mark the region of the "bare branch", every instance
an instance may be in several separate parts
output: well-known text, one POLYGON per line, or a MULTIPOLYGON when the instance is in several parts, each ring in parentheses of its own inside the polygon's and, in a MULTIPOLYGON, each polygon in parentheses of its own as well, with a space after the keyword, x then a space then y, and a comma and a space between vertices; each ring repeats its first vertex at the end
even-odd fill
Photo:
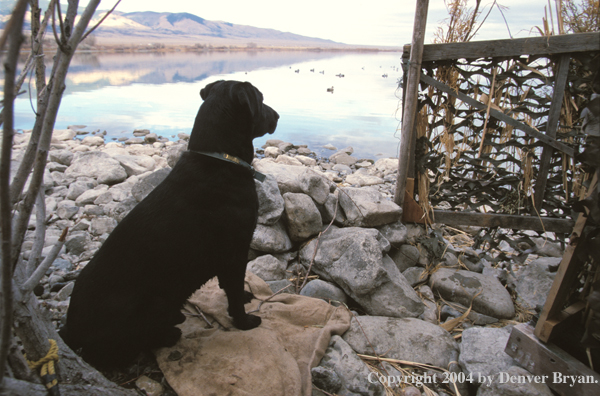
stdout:
POLYGON ((4 106, 2 111, 3 125, 3 131, 0 164, 0 233, 1 267, 2 277, 0 293, 2 321, 0 332, 0 385, 2 384, 6 370, 6 363, 12 335, 13 311, 12 280, 12 264, 15 253, 12 248, 11 241, 12 228, 11 219, 11 206, 9 185, 10 181, 10 167, 13 137, 15 86, 15 80, 19 51, 23 40, 22 35, 22 26, 27 5, 27 1, 19 1, 14 9, 9 23, 10 29, 7 28, 8 53, 4 64, 5 72, 4 97, 4 106))
POLYGON ((45 239, 46 223, 45 196, 44 192, 41 189, 37 196, 35 207, 36 209, 36 226, 34 242, 27 262, 26 276, 29 277, 34 271, 38 267, 38 263, 43 251, 45 239))

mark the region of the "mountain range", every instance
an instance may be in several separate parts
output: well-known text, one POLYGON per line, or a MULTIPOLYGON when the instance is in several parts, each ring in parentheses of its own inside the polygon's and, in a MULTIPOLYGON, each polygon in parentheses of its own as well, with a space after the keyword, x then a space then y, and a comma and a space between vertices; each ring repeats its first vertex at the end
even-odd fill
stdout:
MULTIPOLYGON (((189 13, 173 13, 145 11, 128 13, 114 12, 106 19, 96 32, 98 37, 123 36, 130 38, 142 38, 163 39, 169 41, 180 39, 194 39, 221 42, 227 41, 264 43, 271 42, 276 45, 286 42, 291 44, 295 43, 299 45, 308 44, 330 47, 344 45, 328 40, 308 37, 272 29, 267 29, 218 21, 210 21, 189 13)), ((103 14, 97 18, 102 18, 103 14)))
MULTIPOLYGON (((94 33, 97 44, 120 45, 137 44, 195 45, 193 44, 220 46, 256 46, 331 48, 347 48, 347 45, 324 39, 308 37, 278 30, 261 28, 218 21, 210 21, 189 13, 175 13, 146 11, 140 12, 125 12, 113 11, 94 33)), ((10 16, 11 7, 4 0, 0 9, 0 29, 4 27, 10 16)), ((95 25, 105 15, 107 11, 98 11, 89 26, 95 25)), ((25 29, 29 29, 29 14, 25 19, 25 29)), ((44 9, 45 0, 40 0, 40 6, 44 9)))

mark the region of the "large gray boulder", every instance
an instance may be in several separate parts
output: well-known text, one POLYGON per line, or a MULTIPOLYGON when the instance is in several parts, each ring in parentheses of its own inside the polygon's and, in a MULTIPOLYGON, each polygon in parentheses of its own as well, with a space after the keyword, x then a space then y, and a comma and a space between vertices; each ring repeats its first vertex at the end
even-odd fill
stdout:
POLYGON ((135 155, 116 155, 112 157, 117 160, 125 170, 128 176, 136 175, 140 175, 149 171, 155 170, 156 162, 150 156, 142 155, 137 156, 135 155))
POLYGON ((453 301, 468 307, 473 302, 473 310, 486 315, 501 319, 512 319, 515 314, 514 304, 509 293, 496 278, 465 270, 457 270, 442 268, 436 271, 430 278, 429 285, 435 293, 439 293, 446 300, 453 301), (473 297, 480 293, 474 300, 473 297))
POLYGON ((290 238, 294 241, 301 241, 319 233, 322 228, 322 220, 321 215, 314 202, 308 195, 299 193, 285 193, 283 197, 285 209, 285 218, 288 228, 290 238))
POLYGON ((265 158, 260 160, 255 160, 253 163, 254 168, 259 172, 272 175, 276 180, 281 194, 285 194, 287 192, 301 193, 302 191, 298 177, 307 169, 303 166, 288 165, 277 163, 271 158, 265 158))
POLYGON ((259 202, 258 219, 258 224, 271 225, 277 223, 281 217, 284 210, 284 201, 277 184, 275 177, 271 175, 266 175, 267 177, 263 182, 255 181, 255 184, 259 202))
POLYGON ((269 254, 258 257, 247 264, 247 270, 253 273, 266 281, 282 280, 286 278, 286 273, 287 263, 269 254))
POLYGON ((66 177, 76 178, 84 176, 95 178, 99 184, 105 184, 110 185, 122 182, 127 178, 127 174, 125 170, 119 162, 105 153, 97 151, 90 151, 77 154, 69 167, 64 172, 66 177))
POLYGON ((162 168, 142 178, 132 186, 131 193, 136 200, 140 202, 157 186, 167 177, 171 170, 170 168, 162 168))
POLYGON ((353 318, 350 329, 343 335, 343 339, 358 353, 363 354, 381 356, 397 359, 433 365, 439 367, 448 368, 451 362, 457 362, 459 354, 459 347, 451 334, 437 325, 414 318, 395 318, 376 316, 359 316, 353 318))
POLYGON ((281 220, 273 225, 268 226, 266 225, 258 224, 254 232, 250 247, 252 249, 269 253, 281 253, 289 251, 292 247, 292 243, 285 230, 285 228, 281 220))
POLYGON ((339 196, 341 208, 343 208, 346 219, 345 226, 374 227, 396 222, 401 218, 402 210, 398 205, 382 196, 378 191, 368 188, 358 188, 349 187, 341 189, 339 196))
POLYGON ((516 286, 515 288, 517 295, 517 302, 527 309, 533 310, 544 305, 549 292, 553 284, 557 269, 561 261, 560 257, 540 257, 520 269, 517 277, 515 281, 516 286))
POLYGON ((462 334, 462 341, 460 345, 460 354, 459 363, 465 374, 471 374, 474 379, 479 378, 479 375, 485 377, 504 371, 516 364, 512 357, 504 352, 511 331, 511 327, 499 328, 473 327, 464 330, 462 334))
POLYGON ((329 181, 322 175, 311 169, 305 169, 305 171, 298 176, 299 184, 302 191, 313 199, 317 203, 323 205, 327 200, 330 192, 329 181))
MULTIPOLYGON (((423 303, 391 260, 384 260, 384 252, 388 251, 390 247, 389 243, 376 229, 351 228, 337 228, 333 227, 326 233, 321 235, 313 265, 312 270, 324 279, 333 282, 341 288, 369 314, 396 317, 416 317, 423 313, 423 303)), ((314 240, 304 246, 300 251, 299 261, 307 268, 310 264, 318 242, 314 240)))

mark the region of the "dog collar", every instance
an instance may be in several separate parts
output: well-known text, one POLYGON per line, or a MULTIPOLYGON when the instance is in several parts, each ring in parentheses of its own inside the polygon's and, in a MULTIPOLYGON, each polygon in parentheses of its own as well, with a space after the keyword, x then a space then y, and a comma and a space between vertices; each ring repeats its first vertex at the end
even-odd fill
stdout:
POLYGON ((262 183, 266 179, 266 175, 257 171, 249 164, 245 161, 239 158, 225 153, 209 152, 204 152, 189 150, 189 151, 214 158, 218 159, 232 163, 242 166, 247 169, 250 170, 254 178, 262 183))

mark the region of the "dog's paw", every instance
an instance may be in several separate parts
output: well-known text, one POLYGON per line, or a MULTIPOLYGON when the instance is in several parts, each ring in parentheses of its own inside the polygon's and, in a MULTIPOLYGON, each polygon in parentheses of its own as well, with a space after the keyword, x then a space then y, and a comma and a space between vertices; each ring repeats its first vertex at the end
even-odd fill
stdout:
POLYGON ((243 300, 244 304, 251 302, 252 299, 257 298, 251 292, 244 290, 244 295, 243 300))
POLYGON ((262 321, 260 317, 254 315, 246 314, 241 318, 234 318, 233 323, 235 327, 241 330, 249 330, 258 327, 262 321))

